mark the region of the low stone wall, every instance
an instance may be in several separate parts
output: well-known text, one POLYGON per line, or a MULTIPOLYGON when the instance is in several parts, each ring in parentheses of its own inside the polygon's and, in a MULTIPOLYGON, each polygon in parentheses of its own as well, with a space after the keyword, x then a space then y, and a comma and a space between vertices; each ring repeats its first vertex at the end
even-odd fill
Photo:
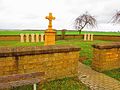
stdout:
POLYGON ((120 36, 110 35, 94 35, 94 40, 101 40, 114 41, 120 41, 120 36))
MULTIPOLYGON (((65 34, 64 39, 83 39, 83 35, 66 35, 65 34)), ((56 40, 62 40, 63 38, 63 36, 61 35, 56 35, 56 40)))
MULTIPOLYGON (((115 41, 120 41, 120 36, 108 35, 93 35, 93 39, 94 38, 93 40, 104 40, 115 41)), ((0 41, 3 41, 1 40, 6 41, 7 40, 8 41, 12 41, 12 40, 16 41, 20 41, 20 35, 0 35, 0 41)), ((82 34, 80 35, 66 35, 65 34, 64 39, 83 39, 84 35, 82 34)), ((62 40, 63 38, 63 36, 61 35, 56 35, 56 40, 62 40)), ((41 40, 41 36, 39 36, 40 41, 41 40)))
POLYGON ((7 47, 3 48, 0 48, 0 76, 15 74, 29 73, 34 72, 45 72, 45 78, 48 79, 57 79, 67 77, 76 76, 78 73, 78 68, 79 52, 80 48, 72 46, 68 46, 62 45, 64 46, 42 46, 24 47, 20 47, 12 48, 7 47))
POLYGON ((97 44, 93 45, 94 50, 93 48, 94 58, 92 64, 92 68, 96 70, 101 71, 110 70, 120 68, 120 42, 115 42, 113 43, 101 44, 97 44))
POLYGON ((20 41, 20 36, 18 35, 0 35, 0 41, 20 41))

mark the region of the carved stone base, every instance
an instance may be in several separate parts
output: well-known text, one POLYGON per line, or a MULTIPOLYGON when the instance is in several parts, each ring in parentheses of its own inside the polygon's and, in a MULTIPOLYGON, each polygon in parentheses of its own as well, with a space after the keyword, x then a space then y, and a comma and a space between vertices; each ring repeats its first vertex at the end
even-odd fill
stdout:
POLYGON ((44 45, 55 45, 55 41, 56 31, 52 30, 48 30, 48 28, 45 32, 45 41, 44 45))

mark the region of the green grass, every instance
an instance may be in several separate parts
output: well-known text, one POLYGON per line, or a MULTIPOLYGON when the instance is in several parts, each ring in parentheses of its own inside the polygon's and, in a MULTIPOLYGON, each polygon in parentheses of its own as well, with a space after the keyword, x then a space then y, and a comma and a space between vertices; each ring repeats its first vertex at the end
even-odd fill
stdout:
POLYGON ((9 30, 7 31, 3 30, 5 31, 0 31, 0 35, 20 35, 22 33, 26 34, 26 33, 30 34, 35 33, 39 33, 40 34, 45 32, 43 31, 27 31, 15 30, 11 31, 9 30))
MULTIPOLYGON (((75 77, 68 77, 70 78, 58 79, 53 81, 45 82, 42 84, 38 86, 37 84, 37 89, 40 88, 42 88, 39 90, 88 90, 90 89, 83 84, 75 77)), ((29 85, 25 86, 21 86, 13 89, 16 90, 33 90, 33 86, 32 85, 29 85)))
POLYGON ((35 43, 27 42, 29 43, 22 43, 18 41, 0 41, 0 47, 7 46, 13 47, 22 46, 43 46, 45 44, 43 42, 35 43))
MULTIPOLYGON (((41 30, 38 31, 34 30, 29 31, 31 30, 27 31, 17 30, 0 30, 0 35, 20 35, 22 33, 26 34, 27 32, 28 34, 35 33, 40 33, 38 34, 45 33, 43 32, 45 31, 41 30)), ((81 34, 90 33, 96 35, 116 35, 120 36, 120 32, 92 32, 88 31, 90 32, 86 31, 82 31, 81 34)), ((76 31, 72 31, 68 30, 67 32, 66 30, 66 35, 79 35, 79 32, 75 30, 76 31)), ((59 30, 57 30, 57 35, 61 35, 62 32, 59 30)))
POLYGON ((102 72, 107 75, 120 81, 120 68, 118 69, 111 70, 107 71, 102 72))
MULTIPOLYGON (((20 35, 21 33, 26 34, 33 34, 31 33, 37 34, 35 33, 41 34, 45 32, 43 30, 35 31, 34 30, 28 31, 16 30, 11 31, 13 30, 10 31, 10 30, 7 31, 0 31, 0 35, 20 35)), ((61 31, 57 31, 57 34, 60 35, 61 33, 61 31)))
POLYGON ((60 79, 49 82, 43 84, 42 88, 45 90, 88 90, 90 89, 83 84, 76 78, 63 78, 65 79, 60 79))

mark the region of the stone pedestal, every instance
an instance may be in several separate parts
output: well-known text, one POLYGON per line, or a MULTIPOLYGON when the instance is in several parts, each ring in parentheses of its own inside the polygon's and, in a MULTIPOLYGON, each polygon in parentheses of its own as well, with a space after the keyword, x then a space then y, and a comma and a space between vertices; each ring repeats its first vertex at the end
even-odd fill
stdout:
POLYGON ((45 33, 45 41, 44 45, 55 45, 55 39, 56 31, 52 30, 46 30, 45 33))
POLYGON ((26 42, 29 42, 29 34, 26 34, 26 42))
POLYGON ((44 42, 44 34, 41 34, 41 42, 44 42))
POLYGON ((20 34, 20 42, 24 42, 24 34, 20 34))
POLYGON ((39 42, 39 34, 36 34, 36 42, 39 42))
POLYGON ((86 41, 87 35, 88 34, 84 34, 84 41, 86 41))
POLYGON ((35 42, 35 34, 31 34, 31 42, 35 42))

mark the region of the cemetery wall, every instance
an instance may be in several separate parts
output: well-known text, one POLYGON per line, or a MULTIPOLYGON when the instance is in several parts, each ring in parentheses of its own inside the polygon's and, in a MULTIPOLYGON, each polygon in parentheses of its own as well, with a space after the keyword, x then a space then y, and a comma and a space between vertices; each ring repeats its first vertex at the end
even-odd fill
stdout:
MULTIPOLYGON (((106 35, 93 35, 93 39, 94 38, 93 40, 104 40, 115 41, 120 41, 120 36, 106 35)), ((16 41, 20 41, 20 35, 0 35, 0 40, 8 40, 12 41, 12 40, 16 41)), ((65 34, 64 39, 83 39, 84 35, 66 35, 65 34)), ((56 35, 56 40, 62 40, 62 35, 56 35)), ((41 40, 41 36, 39 36, 40 41, 41 40)))
POLYGON ((120 68, 120 42, 115 42, 113 43, 101 44, 97 44, 93 45, 94 51, 93 49, 94 56, 92 64, 92 68, 96 70, 101 71, 109 70, 116 69, 120 68))
POLYGON ((102 40, 115 41, 120 41, 120 36, 108 35, 94 35, 94 40, 102 40))
POLYGON ((0 35, 0 40, 7 41, 7 40, 12 41, 20 41, 20 36, 18 35, 0 35))
MULTIPOLYGON (((83 37, 83 35, 66 35, 65 34, 64 39, 79 39, 77 38, 82 39, 83 37)), ((56 40, 62 40, 63 39, 62 35, 56 35, 56 40)))
POLYGON ((5 47, 0 48, 0 76, 23 73, 38 72, 45 72, 45 78, 48 79, 57 79, 67 77, 77 76, 78 72, 78 68, 79 52, 80 48, 73 46, 67 46, 63 45, 61 46, 42 46, 24 47, 13 47, 15 48, 9 47, 5 47))

